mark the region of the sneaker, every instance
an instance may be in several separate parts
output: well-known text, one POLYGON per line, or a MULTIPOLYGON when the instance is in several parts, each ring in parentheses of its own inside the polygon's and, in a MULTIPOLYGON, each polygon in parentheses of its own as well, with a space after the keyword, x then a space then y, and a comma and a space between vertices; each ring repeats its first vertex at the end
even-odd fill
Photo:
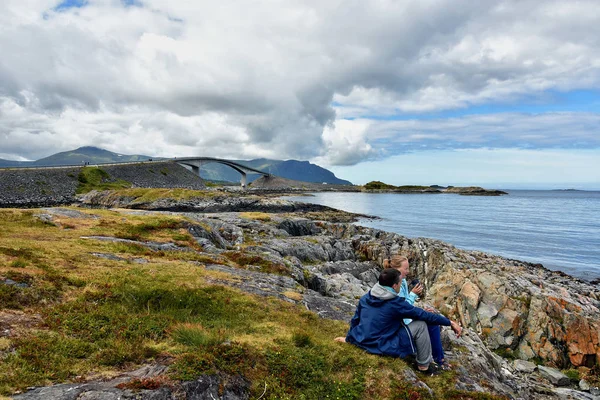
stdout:
POLYGON ((417 371, 423 375, 432 376, 439 374, 441 370, 440 366, 434 362, 431 362, 426 370, 422 370, 417 368, 417 371))

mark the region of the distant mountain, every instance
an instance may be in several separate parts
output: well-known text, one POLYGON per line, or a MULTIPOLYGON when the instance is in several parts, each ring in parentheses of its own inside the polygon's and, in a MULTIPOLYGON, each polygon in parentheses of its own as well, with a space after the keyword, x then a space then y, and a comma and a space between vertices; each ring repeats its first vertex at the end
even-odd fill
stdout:
POLYGON ((75 150, 58 153, 42 159, 38 160, 33 163, 36 166, 76 165, 80 165, 85 162, 92 164, 139 161, 147 160, 152 157, 141 155, 123 155, 111 152, 100 148, 89 146, 85 146, 75 150))
MULTIPOLYGON (((85 146, 74 150, 59 153, 34 161, 16 161, 0 159, 0 167, 25 167, 71 165, 81 165, 86 162, 92 164, 144 161, 152 158, 156 160, 160 158, 143 155, 124 155, 111 152, 97 147, 85 146)), ((337 178, 331 171, 306 161, 288 160, 255 159, 253 160, 232 160, 241 164, 285 178, 295 180, 309 182, 333 184, 351 185, 351 182, 337 178)), ((214 181, 240 182, 240 174, 228 166, 216 163, 210 163, 202 166, 200 173, 202 178, 214 181)), ((257 174, 248 174, 248 183, 253 181, 261 176, 257 174)))
POLYGON ((14 167, 31 166, 33 162, 25 161, 18 161, 10 160, 0 159, 0 167, 14 167))
POLYGON ((123 155, 115 153, 99 148, 91 146, 86 146, 73 150, 59 153, 34 161, 15 161, 0 159, 0 167, 24 167, 47 166, 74 165, 81 165, 86 162, 93 164, 140 161, 147 160, 151 157, 143 155, 123 155))
MULTIPOLYGON (((331 171, 306 161, 287 160, 255 159, 253 160, 234 160, 235 162, 288 179, 308 182, 334 184, 348 185, 352 185, 351 182, 337 178, 331 171)), ((236 171, 224 165, 216 163, 211 163, 202 166, 200 174, 204 179, 234 182, 239 182, 241 176, 236 171)), ((248 183, 261 177, 257 174, 248 174, 248 183)))

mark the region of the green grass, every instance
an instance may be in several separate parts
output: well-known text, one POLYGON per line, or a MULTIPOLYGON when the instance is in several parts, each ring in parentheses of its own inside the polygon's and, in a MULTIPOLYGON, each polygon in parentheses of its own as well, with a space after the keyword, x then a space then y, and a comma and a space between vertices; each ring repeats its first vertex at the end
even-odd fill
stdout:
POLYGON ((569 369, 562 372, 573 382, 577 382, 581 379, 579 371, 575 369, 569 369))
POLYGON ((108 196, 115 199, 123 197, 131 199, 133 203, 144 203, 151 202, 162 199, 185 200, 196 198, 214 198, 222 195, 222 194, 214 191, 202 190, 178 189, 141 188, 133 188, 129 189, 125 189, 115 190, 108 196))
POLYGON ((171 336, 176 342, 187 346, 196 347, 200 347, 219 344, 226 341, 225 335, 221 332, 214 333, 206 330, 200 326, 196 326, 189 324, 185 325, 181 325, 174 327, 171 336))
POLYGON ((157 218, 146 222, 131 224, 133 223, 128 223, 120 224, 116 233, 115 234, 116 237, 134 240, 148 239, 154 233, 158 231, 170 230, 170 231, 182 229, 185 225, 181 219, 165 218, 157 218))
MULTIPOLYGON (((300 306, 270 297, 253 296, 231 288, 210 283, 240 279, 225 273, 206 269, 198 263, 226 263, 244 267, 256 264, 262 269, 286 274, 285 268, 261 257, 241 251, 212 255, 195 252, 154 252, 142 246, 80 239, 92 235, 112 236, 121 231, 144 240, 172 241, 175 236, 184 242, 188 235, 182 227, 183 219, 160 216, 136 216, 103 210, 86 211, 100 218, 68 219, 74 228, 68 230, 36 224, 33 212, 28 210, 0 210, 0 221, 4 227, 0 234, 0 275, 31 285, 24 289, 0 284, 0 312, 7 309, 22 309, 20 314, 35 321, 41 316, 42 322, 23 325, 16 335, 1 343, 4 352, 0 364, 0 397, 28 387, 73 381, 79 376, 114 374, 157 360, 170 360, 169 379, 192 380, 205 373, 241 374, 251 382, 250 398, 279 399, 428 399, 429 394, 415 389, 404 381, 404 372, 409 366, 402 360, 371 355, 353 346, 334 342, 333 338, 346 333, 347 323, 322 319, 300 306), (144 256, 149 264, 108 260, 92 256, 93 252, 118 254, 124 257, 144 256), (14 268, 9 264, 17 260, 26 260, 26 266, 14 268)), ((435 398, 444 398, 453 386, 453 374, 445 374, 434 379, 425 378, 426 383, 436 392, 435 398)), ((137 387, 157 386, 157 380, 131 384, 137 387)), ((490 398, 477 395, 463 398, 490 398)))
POLYGON ((498 348, 493 350, 495 354, 496 354, 504 358, 509 360, 513 360, 517 359, 517 356, 515 355, 513 350, 509 348, 498 348))
POLYGON ((19 259, 14 261, 9 265, 13 268, 24 268, 27 266, 27 262, 22 259, 19 259))
POLYGON ((79 184, 76 193, 80 194, 82 193, 86 193, 92 190, 100 190, 98 191, 126 188, 131 187, 131 183, 123 180, 113 180, 107 172, 97 167, 83 167, 80 172, 78 178, 79 184))

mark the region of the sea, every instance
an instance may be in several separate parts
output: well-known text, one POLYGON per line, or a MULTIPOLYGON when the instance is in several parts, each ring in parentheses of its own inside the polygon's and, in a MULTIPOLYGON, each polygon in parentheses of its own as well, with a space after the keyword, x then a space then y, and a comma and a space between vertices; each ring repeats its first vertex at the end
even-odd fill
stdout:
POLYGON ((285 197, 290 200, 324 205, 351 212, 379 217, 381 219, 360 219, 356 224, 397 233, 410 238, 422 237, 438 239, 462 249, 477 250, 517 260, 539 263, 552 270, 558 270, 585 280, 594 280, 600 278, 600 191, 548 190, 504 190, 509 195, 497 196, 463 196, 455 194, 421 194, 320 192, 302 196, 285 197))

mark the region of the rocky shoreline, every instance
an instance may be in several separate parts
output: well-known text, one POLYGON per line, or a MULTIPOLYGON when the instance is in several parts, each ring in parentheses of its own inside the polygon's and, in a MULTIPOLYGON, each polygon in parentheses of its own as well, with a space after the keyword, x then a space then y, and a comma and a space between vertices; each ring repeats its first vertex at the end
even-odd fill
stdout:
MULTIPOLYGON (((376 282, 384 258, 397 251, 409 258, 413 272, 425 285, 424 302, 432 305, 445 314, 459 320, 467 329, 464 337, 457 339, 448 331, 442 333, 450 362, 456 366, 456 389, 496 394, 513 399, 596 399, 600 394, 596 385, 564 376, 559 370, 574 370, 582 376, 597 370, 600 359, 600 287, 538 265, 473 251, 461 250, 441 241, 422 238, 413 238, 348 223, 354 216, 321 206, 305 205, 278 199, 254 196, 202 198, 179 201, 164 199, 143 202, 102 192, 93 192, 78 199, 83 207, 119 208, 124 213, 178 213, 194 221, 188 229, 207 253, 217 258, 225 251, 242 251, 281 266, 287 273, 277 275, 261 272, 252 268, 238 269, 219 264, 208 264, 203 267, 244 278, 240 280, 214 280, 215 284, 232 286, 253 294, 273 297, 299 304, 325 318, 347 321, 351 318, 357 299, 376 282), (249 219, 240 217, 240 211, 268 212, 268 218, 249 219), (290 291, 298 291, 298 296, 289 296, 290 291)), ((57 397, 38 397, 49 390, 40 388, 16 397, 24 399, 37 398, 67 399, 66 391, 56 389, 57 397)), ((65 212, 50 208, 41 213, 49 221, 65 212)), ((107 393, 127 398, 134 395, 113 386, 107 393)), ((173 398, 151 390, 146 398, 173 398)), ((417 385, 426 385, 415 376, 407 377, 417 385)), ((88 396, 93 396, 94 385, 88 385, 88 396)), ((211 382, 218 378, 200 377, 211 382)), ((141 246, 152 245, 140 241, 141 246)))

